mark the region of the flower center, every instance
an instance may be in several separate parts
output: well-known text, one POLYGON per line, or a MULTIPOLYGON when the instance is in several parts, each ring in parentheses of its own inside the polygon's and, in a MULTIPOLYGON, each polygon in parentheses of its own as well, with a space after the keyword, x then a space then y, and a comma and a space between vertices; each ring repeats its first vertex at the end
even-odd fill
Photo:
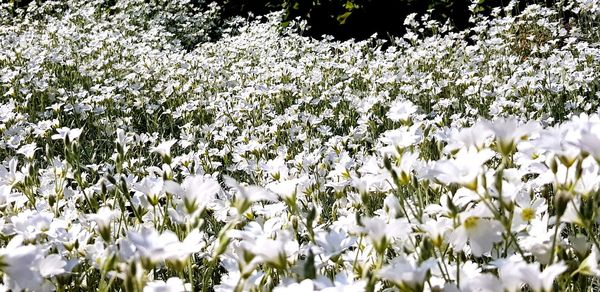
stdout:
POLYGON ((535 218, 535 211, 531 208, 524 208, 522 211, 521 218, 525 221, 530 221, 535 218))
POLYGON ((466 229, 472 229, 476 228, 478 224, 479 218, 475 216, 471 216, 466 219, 465 220, 463 223, 466 229))

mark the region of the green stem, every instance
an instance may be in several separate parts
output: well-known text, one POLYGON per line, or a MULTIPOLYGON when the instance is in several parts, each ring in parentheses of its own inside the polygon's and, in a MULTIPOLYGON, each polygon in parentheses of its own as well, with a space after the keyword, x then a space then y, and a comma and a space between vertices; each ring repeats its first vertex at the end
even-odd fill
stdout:
POLYGON ((553 264, 554 260, 555 251, 557 238, 558 234, 558 230, 560 225, 560 220, 562 216, 561 214, 561 216, 557 216, 554 233, 553 235, 551 251, 550 252, 550 257, 548 266, 553 264))

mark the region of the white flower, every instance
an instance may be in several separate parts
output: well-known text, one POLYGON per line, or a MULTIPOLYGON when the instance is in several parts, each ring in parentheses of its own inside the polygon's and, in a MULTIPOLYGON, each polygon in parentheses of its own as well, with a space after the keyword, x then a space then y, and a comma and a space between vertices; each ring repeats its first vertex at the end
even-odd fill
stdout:
POLYGON ((157 280, 150 282, 146 283, 146 285, 143 290, 145 292, 176 292, 191 291, 191 284, 182 282, 184 281, 177 277, 170 277, 166 282, 161 280, 157 280))
POLYGON ((518 142, 526 138, 536 131, 540 126, 535 121, 531 121, 525 124, 521 124, 514 118, 503 119, 503 118, 488 123, 489 129, 494 133, 498 149, 499 152, 505 155, 511 154, 514 150, 518 142))
POLYGON ((434 245, 441 245, 446 242, 451 232, 452 226, 452 220, 448 218, 441 217, 441 218, 425 220, 424 224, 420 224, 420 228, 425 231, 428 237, 433 241, 434 245))
POLYGON ((455 158, 436 161, 428 170, 428 172, 424 175, 429 178, 435 179, 442 183, 447 185, 453 183, 457 183, 473 190, 477 189, 478 184, 477 179, 482 170, 482 166, 490 159, 494 156, 494 152, 488 149, 478 151, 472 148, 467 149, 463 148, 457 153, 455 158))
POLYGON ((165 186, 162 177, 153 177, 149 176, 143 178, 140 182, 135 184, 134 189, 144 194, 148 199, 148 200, 153 206, 158 204, 159 199, 164 196, 164 190, 165 186))
POLYGON ((547 211, 547 207, 545 199, 541 198, 535 198, 531 199, 528 193, 522 192, 517 195, 515 202, 513 220, 511 226, 512 231, 515 232, 521 231, 524 228, 533 220, 537 218, 541 218, 542 214, 547 211))
POLYGON ((387 113, 387 117, 393 121, 404 121, 409 120, 412 115, 417 111, 417 107, 411 102, 407 100, 400 100, 393 103, 387 113))
POLYGON ((270 183, 265 187, 269 190, 275 193, 281 197, 281 198, 289 200, 293 199, 295 194, 300 191, 297 189, 303 189, 308 180, 307 176, 303 176, 303 177, 280 181, 270 183))
POLYGON ((596 246, 593 246, 590 253, 580 264, 578 268, 572 275, 579 273, 580 274, 598 277, 600 276, 600 270, 598 267, 598 250, 596 246))
POLYGON ((38 269, 38 263, 43 257, 42 249, 35 245, 22 245, 23 241, 23 236, 14 236, 5 248, 0 248, 0 270, 4 272, 4 282, 8 287, 14 291, 18 291, 26 289, 35 291, 39 289, 43 282, 43 278, 38 269))
POLYGON ((242 214, 250 207, 252 203, 259 201, 266 201, 275 202, 278 200, 277 195, 266 189, 259 186, 243 186, 236 182, 233 178, 224 175, 225 182, 228 186, 235 190, 236 190, 236 196, 234 201, 234 205, 240 214, 242 214))
POLYGON ((540 270, 540 263, 535 263, 529 264, 519 269, 522 275, 522 279, 527 283, 532 290, 537 292, 548 291, 553 291, 553 283, 555 278, 567 270, 567 266, 564 262, 559 262, 546 267, 541 273, 540 270))
POLYGON ((191 214, 198 210, 202 210, 215 199, 215 197, 221 190, 219 183, 215 179, 198 175, 196 176, 189 176, 185 178, 181 185, 178 184, 172 181, 165 181, 165 191, 172 193, 177 194, 183 197, 186 210, 191 214))
POLYGON ((60 255, 56 254, 52 254, 47 256, 42 260, 41 260, 39 264, 39 268, 40 274, 44 277, 49 277, 61 274, 65 272, 64 268, 67 264, 60 255))
POLYGON ((152 148, 151 149, 150 151, 153 152, 157 153, 164 157, 165 156, 170 156, 171 151, 171 147, 178 141, 176 139, 172 139, 163 142, 152 148))
POLYGON ((321 249, 322 254, 325 258, 329 258, 337 256, 355 243, 356 239, 352 237, 349 237, 347 233, 342 231, 332 230, 328 232, 324 231, 318 232, 315 235, 315 240, 318 245, 321 249))
POLYGON ((102 228, 103 227, 109 226, 113 219, 117 217, 117 216, 121 214, 117 211, 113 210, 109 207, 105 206, 103 206, 95 213, 97 214, 88 214, 88 218, 91 220, 95 221, 98 226, 102 228))
POLYGON ((277 292, 310 292, 315 291, 313 281, 310 279, 306 279, 299 283, 293 283, 286 286, 279 286, 277 287, 272 291, 277 292))
POLYGON ((165 260, 170 255, 173 250, 171 248, 175 247, 175 244, 179 242, 178 238, 172 231, 166 231, 160 234, 154 229, 152 228, 143 227, 140 232, 128 231, 128 239, 133 243, 138 253, 143 257, 158 262, 165 260))
POLYGON ((17 169, 18 165, 18 160, 15 156, 8 161, 8 170, 2 165, 0 165, 0 182, 7 185, 14 186, 19 183, 22 182, 25 176, 22 172, 17 169))
MULTIPOLYGON (((486 123, 482 122, 478 122, 471 127, 461 129, 457 131, 451 133, 451 139, 449 139, 448 144, 444 147, 445 152, 452 152, 457 151, 464 147, 465 148, 470 148, 472 147, 480 151, 485 146, 493 132, 488 128, 486 123)), ((453 127, 452 130, 456 130, 453 127)))
POLYGON ((33 159, 34 156, 36 151, 38 150, 36 143, 32 143, 21 146, 17 151, 17 153, 24 155, 27 159, 33 159))
POLYGON ((7 204, 12 202, 15 196, 12 192, 12 187, 7 185, 0 185, 0 207, 4 207, 7 204))
POLYGON ((139 255, 154 262, 159 262, 167 260, 178 261, 184 261, 191 254, 199 251, 203 246, 203 235, 197 230, 192 231, 183 242, 180 242, 176 234, 169 230, 165 231, 160 234, 153 228, 142 227, 141 232, 128 231, 128 238, 134 246, 139 255))
POLYGON ((357 292, 364 291, 366 284, 366 280, 360 279, 356 279, 352 273, 346 271, 342 271, 336 275, 332 282, 327 278, 323 277, 319 277, 315 284, 323 292, 335 292, 340 291, 357 292))
MULTIPOLYGON (((469 277, 461 277, 461 286, 459 291, 472 292, 478 292, 482 291, 491 292, 504 292, 502 289, 502 284, 497 277, 492 274, 488 273, 478 273, 474 275, 469 275, 469 277)), ((444 290, 453 291, 448 289, 444 290)), ((452 283, 447 283, 450 285, 452 283)))
POLYGON ((47 232, 54 217, 52 213, 45 211, 41 212, 26 210, 17 215, 10 218, 13 224, 14 230, 17 234, 23 235, 25 240, 30 240, 35 239, 38 235, 43 234, 47 232))
POLYGON ((128 137, 123 129, 117 129, 116 132, 117 137, 115 141, 121 148, 122 149, 124 154, 128 152, 129 148, 129 146, 128 144, 133 140, 129 137, 128 137))
POLYGON ((263 164, 261 166, 262 169, 270 174, 273 179, 276 180, 287 179, 289 170, 283 157, 279 156, 277 158, 270 160, 263 164))
POLYGON ((111 238, 111 224, 114 218, 118 217, 120 215, 119 211, 113 210, 106 206, 103 206, 98 210, 96 214, 87 214, 88 219, 95 221, 97 226, 96 225, 97 230, 100 234, 103 239, 108 242, 111 238))
POLYGON ((391 240, 402 237, 410 236, 411 226, 406 219, 407 218, 392 219, 387 222, 383 219, 379 217, 375 217, 371 218, 362 218, 361 220, 364 227, 359 228, 359 232, 366 234, 368 238, 372 241, 375 247, 378 252, 383 252, 391 240))
POLYGON ((420 128, 422 126, 418 123, 415 124, 409 127, 403 126, 397 129, 384 132, 380 138, 381 143, 387 146, 378 149, 381 153, 391 155, 395 155, 397 152, 397 148, 403 149, 420 143, 423 138, 423 134, 420 128))
POLYGON ((546 267, 541 273, 540 270, 540 263, 527 263, 518 255, 514 255, 509 258, 497 260, 494 263, 498 268, 499 275, 505 290, 510 291, 520 291, 522 287, 522 284, 527 284, 530 289, 537 292, 550 291, 554 291, 553 286, 554 279, 568 269, 565 263, 559 262, 546 267))
POLYGON ((498 274, 503 286, 504 290, 512 292, 513 291, 519 291, 523 285, 523 278, 520 269, 526 266, 527 263, 524 261, 520 255, 514 255, 506 259, 499 259, 493 262, 494 265, 498 267, 498 274))
MULTIPOLYGON (((527 235, 520 237, 519 243, 523 248, 524 250, 529 251, 536 257, 536 260, 543 264, 548 264, 550 260, 551 239, 554 233, 554 228, 549 223, 549 216, 547 212, 540 218, 533 219, 527 229, 527 235)), ((560 227, 559 228, 559 234, 560 232, 560 227)))
POLYGON ((257 257, 253 261, 260 263, 266 263, 272 265, 278 269, 287 267, 287 259, 297 253, 299 249, 298 242, 292 238, 290 233, 286 231, 282 231, 277 233, 276 239, 267 238, 262 236, 254 240, 242 241, 242 247, 257 257))
POLYGON ((67 137, 70 141, 74 141, 78 139, 82 133, 83 129, 79 128, 75 128, 71 129, 66 127, 62 127, 57 129, 57 134, 52 135, 51 138, 54 140, 65 140, 67 137))
POLYGON ((426 274, 438 262, 434 259, 430 259, 420 264, 418 264, 412 259, 401 257, 392 260, 391 264, 383 267, 378 271, 377 275, 382 279, 391 281, 398 285, 411 287, 412 289, 417 290, 422 289, 426 274))
POLYGON ((493 244, 502 240, 502 226, 497 220, 486 218, 488 216, 484 211, 480 211, 484 207, 480 204, 477 209, 470 212, 465 212, 460 216, 464 218, 460 226, 454 230, 451 236, 451 241, 455 249, 459 251, 463 249, 464 245, 468 242, 471 249, 471 253, 475 256, 479 257, 490 252, 493 244))

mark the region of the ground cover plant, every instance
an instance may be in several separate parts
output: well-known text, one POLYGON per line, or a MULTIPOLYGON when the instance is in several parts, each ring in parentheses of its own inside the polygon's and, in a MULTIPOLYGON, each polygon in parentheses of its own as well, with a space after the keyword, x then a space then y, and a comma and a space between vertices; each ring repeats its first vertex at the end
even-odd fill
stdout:
POLYGON ((382 291, 584 291, 598 289, 600 174, 600 55, 599 36, 600 4, 592 0, 562 1, 553 8, 531 5, 515 14, 515 1, 488 16, 473 16, 473 28, 459 32, 424 15, 412 15, 404 22, 409 32, 399 39, 354 41, 316 40, 301 36, 302 20, 282 27, 280 14, 218 23, 218 5, 191 6, 185 1, 153 1, 123 0, 108 6, 104 1, 33 2, 24 10, 13 10, 9 2, 0 7, 0 290, 200 291, 382 291), (564 22, 566 12, 575 16, 564 22))

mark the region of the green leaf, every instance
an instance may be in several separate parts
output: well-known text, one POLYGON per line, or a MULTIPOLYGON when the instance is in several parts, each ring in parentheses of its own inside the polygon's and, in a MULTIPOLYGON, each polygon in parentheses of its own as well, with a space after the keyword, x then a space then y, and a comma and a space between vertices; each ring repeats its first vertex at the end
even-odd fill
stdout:
POLYGON ((347 1, 344 6, 346 10, 352 10, 356 7, 354 3, 351 1, 347 1))
POLYGON ((314 257, 314 253, 309 248, 309 252, 306 261, 304 265, 304 277, 307 279, 315 279, 316 277, 316 271, 314 257))
POLYGON ((344 25, 347 19, 352 13, 353 12, 349 11, 337 16, 337 18, 336 18, 339 23, 339 24, 344 25))

